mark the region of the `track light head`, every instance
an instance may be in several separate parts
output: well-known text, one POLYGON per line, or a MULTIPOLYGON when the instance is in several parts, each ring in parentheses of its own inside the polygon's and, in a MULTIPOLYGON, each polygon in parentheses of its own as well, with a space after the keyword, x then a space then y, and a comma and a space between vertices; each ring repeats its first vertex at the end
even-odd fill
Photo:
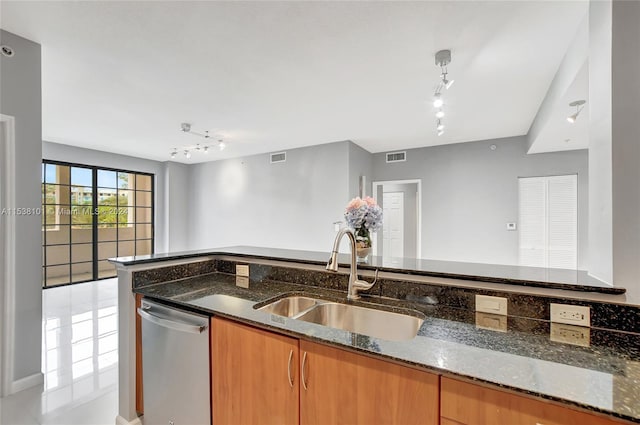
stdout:
POLYGON ((175 159, 177 155, 177 150, 174 149, 174 151, 172 151, 170 155, 171 159, 175 159))
POLYGON ((445 115, 444 111, 441 108, 439 111, 438 109, 438 113, 437 111, 435 115, 436 117, 436 118, 440 119, 444 117, 445 115))
POLYGON ((191 158, 191 152, 189 150, 185 150, 184 152, 184 156, 188 159, 191 158))
POLYGON ((181 123, 181 131, 186 132, 190 132, 191 130, 191 124, 187 123, 181 123))
POLYGON ((445 126, 444 125, 439 118, 437 121, 436 129, 439 131, 443 131, 445 126))
POLYGON ((219 140, 218 146, 220 151, 224 150, 226 146, 226 144, 221 140, 219 140))
POLYGON ((441 93, 437 92, 434 95, 433 105, 435 108, 439 108, 442 107, 444 102, 443 101, 441 93))
POLYGON ((440 136, 444 134, 444 130, 440 130, 437 132, 437 136, 440 136))
POLYGON ((577 118, 582 110, 584 109, 584 106, 586 102, 585 100, 579 100, 569 103, 569 107, 575 107, 577 111, 573 114, 567 117, 567 121, 572 124, 574 124, 577 120, 577 118))

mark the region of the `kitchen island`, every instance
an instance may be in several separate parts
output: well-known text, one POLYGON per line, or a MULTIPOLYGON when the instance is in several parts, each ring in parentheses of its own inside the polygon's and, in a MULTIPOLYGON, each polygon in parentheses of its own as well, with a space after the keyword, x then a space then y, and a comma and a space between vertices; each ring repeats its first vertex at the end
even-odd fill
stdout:
MULTIPOLYGON (((135 397, 136 385, 136 300, 143 297, 277 335, 283 335, 298 341, 317 344, 413 369, 418 373, 428 373, 438 378, 442 397, 456 392, 450 389, 472 384, 471 390, 498 391, 533 402, 568 407, 574 413, 604 420, 640 422, 640 335, 627 323, 636 311, 627 306, 618 321, 611 322, 608 328, 594 327, 575 330, 570 326, 560 328, 524 308, 518 310, 518 295, 509 295, 512 307, 508 316, 484 315, 476 311, 465 299, 473 299, 473 290, 468 287, 444 286, 431 282, 410 282, 410 276, 387 274, 357 305, 393 310, 411 310, 423 315, 424 320, 415 338, 404 341, 391 341, 270 314, 257 309, 275 299, 297 294, 346 303, 343 274, 331 275, 315 264, 281 261, 217 252, 212 255, 197 254, 170 258, 115 260, 119 267, 120 335, 120 400, 119 423, 135 423, 137 415, 135 397), (236 264, 249 264, 250 278, 239 278, 234 274, 236 264), (426 288, 437 288, 436 292, 419 293, 426 288)), ((462 423, 462 418, 455 415, 456 398, 441 399, 441 423, 462 423)), ((599 305, 591 305, 597 323, 600 309, 612 304, 599 305)), ((485 288, 482 293, 493 295, 485 288)))

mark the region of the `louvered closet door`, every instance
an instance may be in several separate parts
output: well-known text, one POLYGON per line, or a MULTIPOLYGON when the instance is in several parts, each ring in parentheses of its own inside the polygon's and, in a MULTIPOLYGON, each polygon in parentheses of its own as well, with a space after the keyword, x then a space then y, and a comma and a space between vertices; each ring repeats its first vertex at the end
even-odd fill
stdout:
POLYGON ((577 269, 577 175, 519 178, 519 236, 520 264, 526 266, 577 269))

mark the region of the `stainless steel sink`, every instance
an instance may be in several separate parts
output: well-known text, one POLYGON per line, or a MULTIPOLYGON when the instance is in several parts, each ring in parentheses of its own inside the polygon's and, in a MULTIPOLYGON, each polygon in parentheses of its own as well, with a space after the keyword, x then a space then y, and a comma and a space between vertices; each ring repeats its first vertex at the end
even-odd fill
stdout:
POLYGON ((383 339, 396 341, 413 339, 422 325, 424 319, 416 316, 353 305, 333 302, 301 296, 292 296, 275 301, 257 309, 280 316, 289 317, 295 319, 383 339))
POLYGON ((338 303, 326 303, 318 305, 296 319, 331 327, 388 340, 409 340, 415 337, 424 320, 420 318, 409 315, 369 308, 338 303))
POLYGON ((283 298, 260 308, 258 310, 284 317, 292 317, 310 309, 311 308, 317 305, 320 300, 302 296, 291 296, 289 297, 283 298))

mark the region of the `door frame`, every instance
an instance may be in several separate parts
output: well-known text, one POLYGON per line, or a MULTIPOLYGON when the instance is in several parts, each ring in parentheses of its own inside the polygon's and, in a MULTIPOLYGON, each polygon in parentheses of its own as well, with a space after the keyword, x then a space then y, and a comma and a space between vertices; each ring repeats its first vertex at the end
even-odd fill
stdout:
MULTIPOLYGON (((422 219, 422 184, 421 179, 409 179, 405 180, 399 180, 377 181, 372 182, 372 198, 377 201, 377 194, 378 188, 387 185, 417 184, 417 197, 416 201, 417 205, 417 218, 416 257, 421 259, 422 219)), ((377 243, 373 243, 373 255, 378 255, 377 243)), ((384 224, 384 217, 383 222, 384 224)))
MULTIPOLYGON (((2 268, 2 279, 4 283, 0 288, 0 316, 2 320, 2 326, 0 326, 0 396, 4 397, 13 393, 14 351, 10 348, 14 346, 15 318, 15 245, 16 238, 15 231, 15 214, 7 213, 2 215, 0 223, 4 237, 3 245, 0 251, 0 264, 2 268)), ((4 183, 0 187, 0 208, 9 210, 16 207, 15 194, 15 118, 11 116, 0 114, 0 130, 2 134, 0 150, 2 161, 0 165, 0 181, 4 183)))

